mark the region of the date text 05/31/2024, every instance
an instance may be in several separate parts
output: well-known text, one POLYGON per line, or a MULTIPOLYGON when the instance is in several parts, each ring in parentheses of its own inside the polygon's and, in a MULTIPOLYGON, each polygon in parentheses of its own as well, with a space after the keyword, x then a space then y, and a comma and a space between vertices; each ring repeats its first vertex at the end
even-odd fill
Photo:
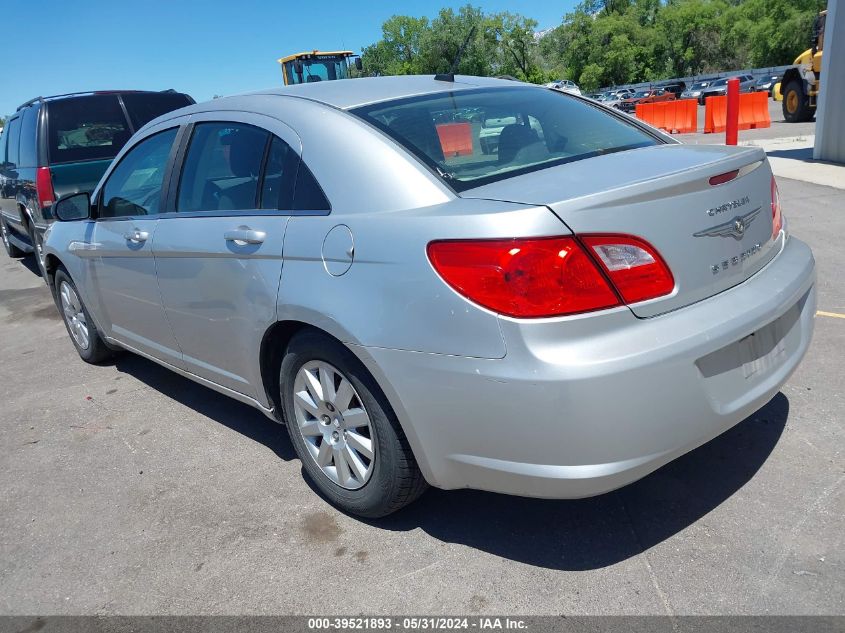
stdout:
POLYGON ((316 617, 308 619, 308 629, 313 630, 466 630, 523 630, 527 629, 527 623, 519 618, 499 617, 405 617, 401 618, 383 617, 316 617))

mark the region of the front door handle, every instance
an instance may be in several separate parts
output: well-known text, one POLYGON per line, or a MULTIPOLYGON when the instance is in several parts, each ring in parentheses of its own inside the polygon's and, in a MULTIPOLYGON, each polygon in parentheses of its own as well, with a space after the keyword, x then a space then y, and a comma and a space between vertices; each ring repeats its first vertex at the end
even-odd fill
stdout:
POLYGON ((241 226, 236 229, 227 231, 223 234, 226 241, 234 242, 239 245, 250 244, 262 244, 266 238, 266 233, 263 231, 254 230, 245 226, 241 226))
POLYGON ((149 232, 143 231, 137 229, 133 229, 133 230, 124 234, 125 240, 135 243, 141 243, 146 242, 149 238, 149 232))

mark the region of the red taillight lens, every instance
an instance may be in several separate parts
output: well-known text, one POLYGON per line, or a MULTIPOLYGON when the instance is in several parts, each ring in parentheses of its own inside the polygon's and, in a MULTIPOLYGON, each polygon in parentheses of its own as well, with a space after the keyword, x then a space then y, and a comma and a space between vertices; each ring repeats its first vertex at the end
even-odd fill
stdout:
POLYGON ((659 297, 671 293, 674 288, 674 279, 668 267, 654 248, 644 240, 625 235, 582 236, 582 241, 596 254, 604 270, 626 303, 633 303, 659 297))
POLYGON ((428 256, 434 268, 447 283, 465 297, 491 310, 509 316, 527 318, 558 316, 590 311, 619 305, 618 298, 595 264, 573 237, 556 237, 552 238, 490 240, 464 240, 433 242, 428 245, 428 256))
POLYGON ((51 206, 55 199, 50 170, 48 167, 39 167, 36 172, 36 192, 39 205, 43 208, 51 206))
POLYGON ((712 186, 717 186, 729 182, 733 180, 738 176, 739 170, 734 170, 710 178, 708 183, 712 186))
POLYGON ((783 221, 778 188, 774 176, 772 176, 771 183, 771 206, 773 223, 772 234, 772 238, 776 239, 782 229, 783 221))

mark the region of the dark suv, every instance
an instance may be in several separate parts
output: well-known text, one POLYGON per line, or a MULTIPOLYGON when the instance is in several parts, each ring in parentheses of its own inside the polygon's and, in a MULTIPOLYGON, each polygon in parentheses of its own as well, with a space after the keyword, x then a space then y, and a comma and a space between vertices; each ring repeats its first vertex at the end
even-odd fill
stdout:
POLYGON ((7 121, 0 140, 0 232, 4 246, 11 257, 20 257, 29 252, 35 252, 39 267, 43 273, 41 246, 45 229, 52 220, 51 207, 54 200, 65 194, 93 189, 114 157, 137 129, 151 120, 167 112, 195 103, 189 95, 169 90, 160 92, 136 91, 111 91, 80 93, 36 98, 21 105, 7 121))

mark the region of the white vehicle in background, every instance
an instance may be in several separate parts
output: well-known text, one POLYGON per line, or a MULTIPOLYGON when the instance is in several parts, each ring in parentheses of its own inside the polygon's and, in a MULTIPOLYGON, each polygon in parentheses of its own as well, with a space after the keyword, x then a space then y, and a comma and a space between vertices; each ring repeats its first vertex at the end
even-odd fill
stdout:
POLYGON ((573 81, 569 80, 558 80, 546 84, 546 87, 565 92, 578 95, 582 94, 580 89, 573 81))

